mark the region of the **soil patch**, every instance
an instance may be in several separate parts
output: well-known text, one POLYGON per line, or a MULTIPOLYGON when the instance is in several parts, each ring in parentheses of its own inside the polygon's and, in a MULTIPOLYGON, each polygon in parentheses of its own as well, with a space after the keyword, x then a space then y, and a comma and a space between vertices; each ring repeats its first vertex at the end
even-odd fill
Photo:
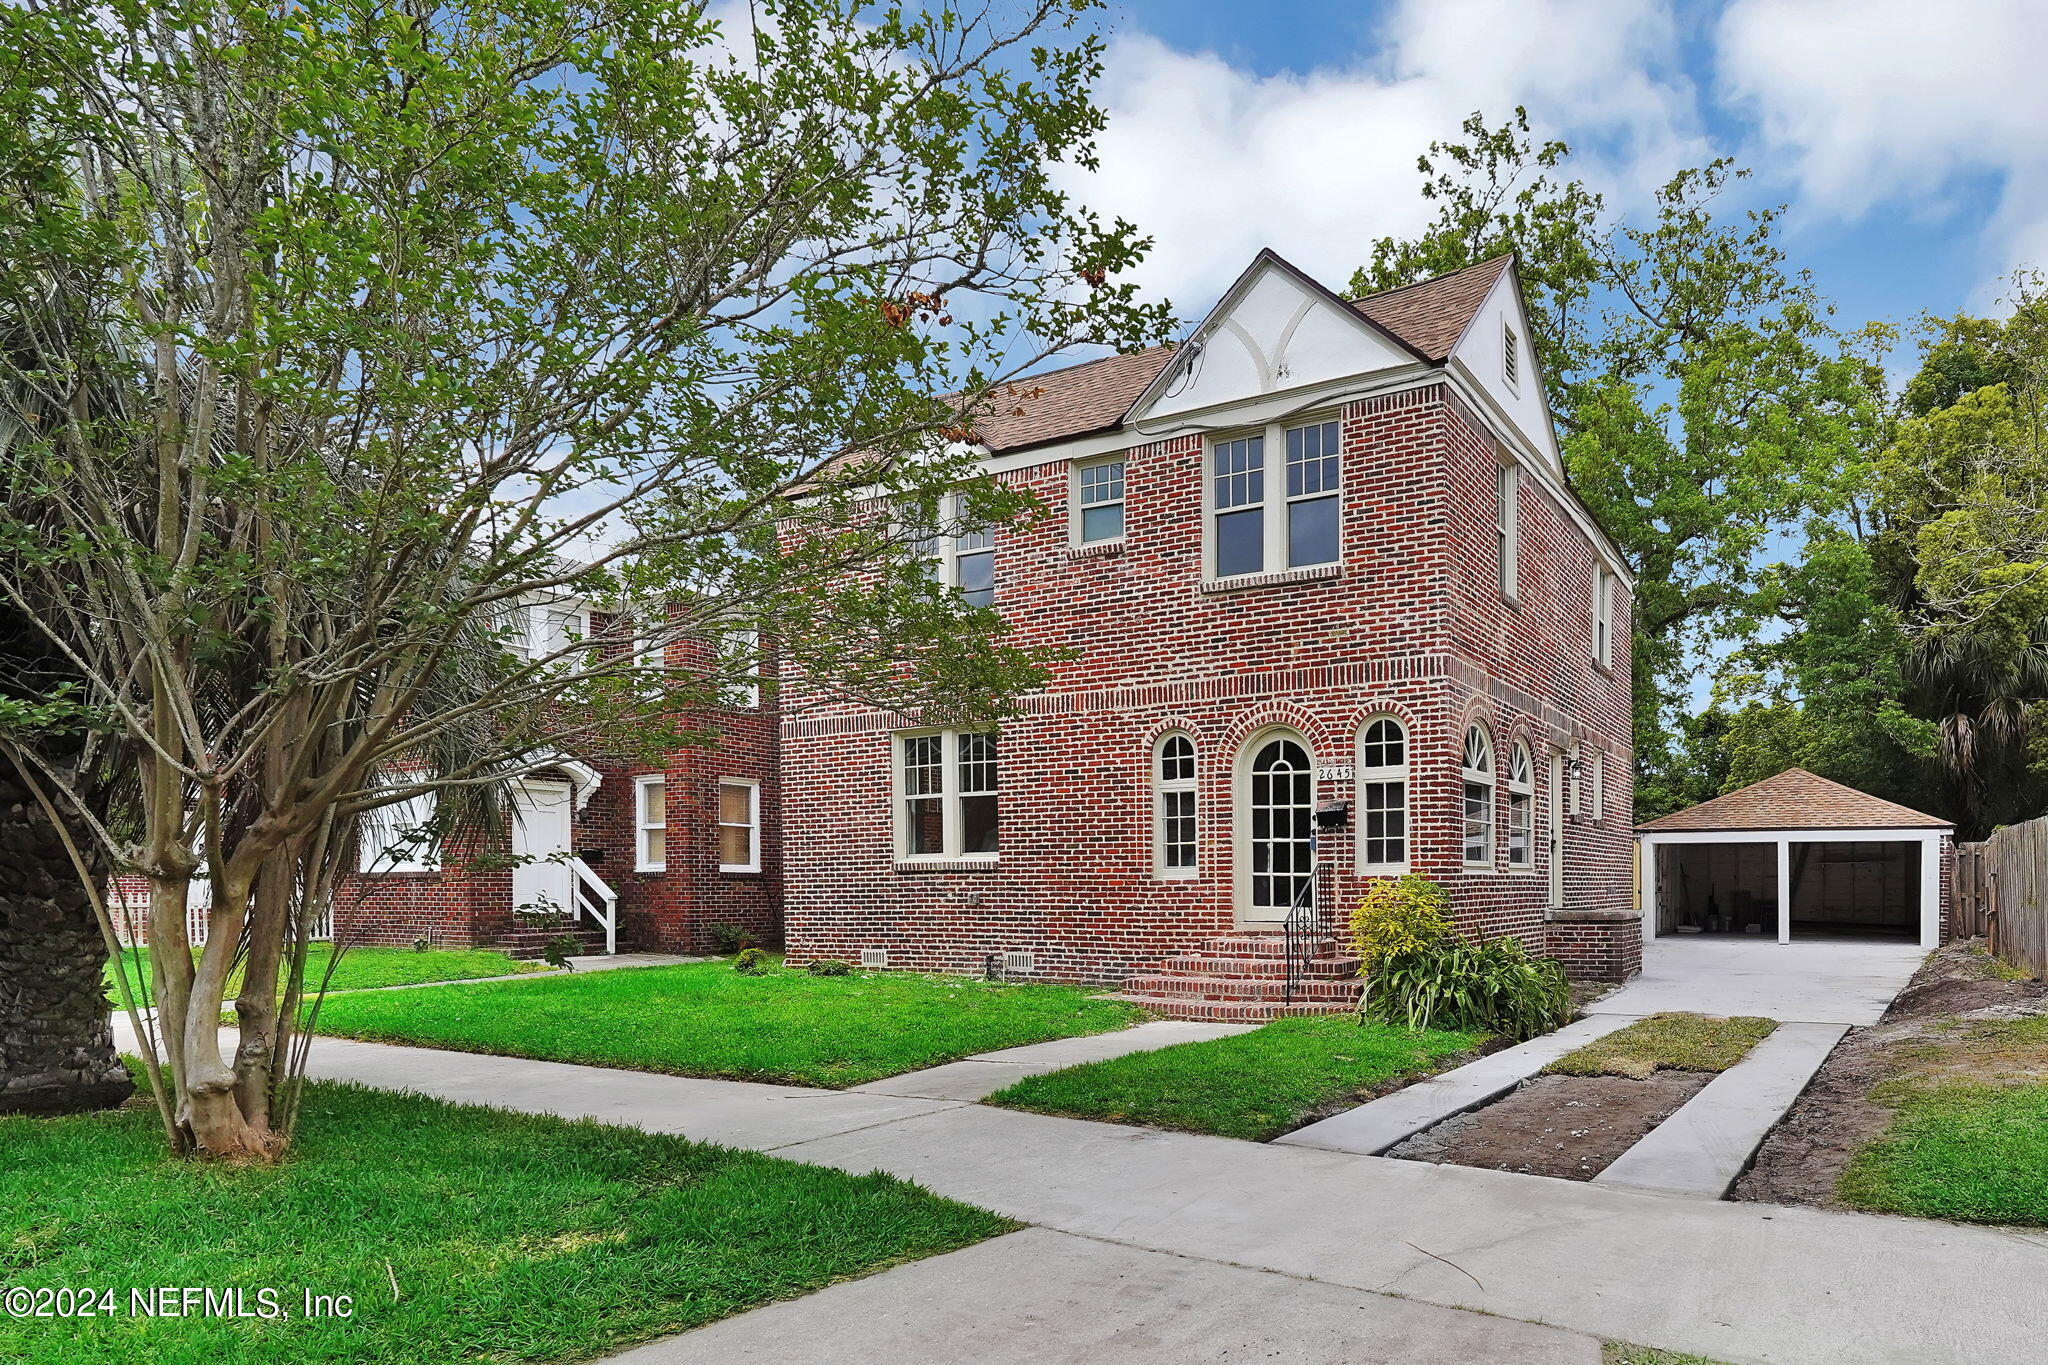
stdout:
POLYGON ((1387 1151, 1389 1156, 1441 1164, 1452 1164, 1577 1180, 1590 1180, 1714 1079, 1708 1073, 1659 1070, 1644 1078, 1546 1075, 1537 1077, 1489 1106, 1447 1120, 1387 1151))
POLYGON ((1923 1079, 2011 1081, 2048 1072, 2048 1047, 2025 1031, 2015 1033, 2010 1023, 2048 1014, 2048 985, 2032 980, 2006 980, 1997 975, 1979 939, 1950 943, 1930 957, 1875 1027, 1852 1030, 1832 1053, 1790 1112, 1765 1140, 1750 1171, 1739 1180, 1730 1197, 1744 1201, 1833 1205, 1838 1182, 1851 1159, 1889 1126, 1896 1110, 1871 1098, 1872 1089, 1887 1081, 1923 1079))

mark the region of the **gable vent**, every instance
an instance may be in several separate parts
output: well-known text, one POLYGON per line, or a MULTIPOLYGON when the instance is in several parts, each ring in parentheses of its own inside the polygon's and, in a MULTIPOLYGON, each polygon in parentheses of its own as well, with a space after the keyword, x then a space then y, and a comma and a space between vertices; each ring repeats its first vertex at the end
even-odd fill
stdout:
POLYGON ((1024 973, 1035 973, 1035 953, 1020 951, 1009 951, 1004 954, 1003 969, 1005 974, 1024 973))
POLYGON ((864 948, 861 952, 860 965, 866 967, 885 968, 888 964, 888 953, 886 949, 880 948, 864 948))

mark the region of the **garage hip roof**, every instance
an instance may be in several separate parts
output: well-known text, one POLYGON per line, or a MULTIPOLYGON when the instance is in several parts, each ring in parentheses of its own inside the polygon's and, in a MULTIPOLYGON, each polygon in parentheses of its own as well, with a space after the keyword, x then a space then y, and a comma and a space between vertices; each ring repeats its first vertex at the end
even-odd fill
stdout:
POLYGON ((1636 826, 1642 832, 1685 832, 1847 828, 1860 829, 1899 828, 1950 829, 1953 823, 1873 796, 1797 767, 1775 776, 1636 826))

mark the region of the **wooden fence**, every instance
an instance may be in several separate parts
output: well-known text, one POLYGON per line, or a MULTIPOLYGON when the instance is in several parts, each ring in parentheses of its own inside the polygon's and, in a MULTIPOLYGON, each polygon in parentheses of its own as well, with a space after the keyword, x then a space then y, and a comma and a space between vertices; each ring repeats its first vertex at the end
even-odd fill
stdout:
POLYGON ((1954 931, 1959 935, 1983 933, 1994 953, 2038 975, 2048 973, 2048 816, 1998 830, 1983 843, 1958 845, 1954 905, 1954 931))

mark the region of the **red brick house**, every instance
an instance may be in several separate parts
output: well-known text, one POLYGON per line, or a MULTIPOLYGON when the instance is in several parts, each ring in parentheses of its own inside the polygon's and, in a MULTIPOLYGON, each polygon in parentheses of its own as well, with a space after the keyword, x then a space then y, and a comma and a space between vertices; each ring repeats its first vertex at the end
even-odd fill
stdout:
POLYGON ((1255 1019, 1285 1009, 1345 1008, 1355 989, 1328 933, 1369 880, 1412 870, 1449 888, 1461 927, 1484 936, 1511 934, 1588 976, 1622 978, 1640 961, 1640 925, 1631 908, 1630 579, 1619 554, 1566 484, 1510 260, 1349 302, 1269 252, 1261 254, 1185 342, 1033 377, 1035 395, 976 425, 991 475, 1031 489, 1057 516, 940 546, 937 571, 974 600, 993 603, 1026 642, 1073 652, 997 734, 956 733, 784 687, 780 763, 785 931, 792 961, 832 956, 893 968, 1120 982, 1133 997, 1186 1016, 1255 1019), (1280 929, 1294 913, 1296 970, 1289 973, 1280 929))
MULTIPOLYGON (((707 926, 723 922, 784 939, 795 963, 831 955, 875 967, 1105 982, 1170 1013, 1225 1019, 1348 1007, 1357 990, 1332 935, 1368 881, 1410 871, 1444 884, 1468 933, 1515 936, 1585 976, 1620 980, 1639 965, 1642 927, 1632 907, 1629 577, 1618 553, 1565 483, 1519 288, 1507 259, 1352 302, 1263 252, 1184 343, 1035 376, 1032 395, 975 425, 989 473, 1033 490, 1055 516, 942 544, 934 568, 969 599, 996 607, 1027 642, 1070 652, 998 733, 956 733, 805 691, 799 678, 712 716, 723 742, 652 766, 591 759, 537 774, 519 790, 515 851, 564 856, 502 873, 384 858, 337 905, 337 930, 366 941, 523 942, 514 907, 542 899, 577 909, 588 932, 614 897, 616 946, 684 951, 707 947, 707 926)), ((578 606, 535 605, 536 644, 592 623, 578 606)))

